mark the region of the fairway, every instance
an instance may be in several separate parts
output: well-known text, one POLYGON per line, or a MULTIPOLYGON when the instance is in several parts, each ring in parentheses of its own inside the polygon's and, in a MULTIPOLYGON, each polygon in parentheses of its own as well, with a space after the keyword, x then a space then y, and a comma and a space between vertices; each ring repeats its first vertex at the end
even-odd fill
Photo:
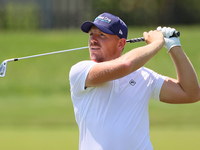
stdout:
POLYGON ((26 129, 4 130, 0 130, 0 138, 1 144, 0 149, 3 150, 78 150, 78 132, 75 128, 71 128, 69 127, 65 129, 45 129, 26 129))
POLYGON ((193 128, 183 129, 164 128, 156 129, 155 128, 150 130, 150 137, 154 150, 199 150, 200 146, 200 141, 199 143, 200 135, 200 131, 199 127, 198 129, 193 128))
MULTIPOLYGON (((0 150, 78 150, 78 128, 75 121, 73 106, 70 97, 69 74, 71 66, 80 61, 89 59, 89 54, 87 49, 76 51, 22 60, 15 62, 9 62, 7 68, 6 76, 0 79, 0 150)), ((200 102, 192 104, 176 105, 171 105, 159 102, 154 100, 150 100, 149 110, 150 120, 150 135, 154 150, 187 150, 189 149, 196 150, 200 149, 199 138, 200 140, 200 102)), ((79 29, 70 29, 68 30, 51 30, 30 32, 26 31, 22 32, 0 31, 0 61, 11 58, 21 57, 50 52, 87 46, 88 40, 88 35, 84 33, 79 29)), ((200 56, 200 33, 200 26, 173 26, 181 32, 180 40, 184 50, 190 59, 197 73, 198 78, 200 79, 200 68, 199 64, 200 56)), ((161 74, 176 78, 176 72, 172 60, 164 47, 153 59, 148 62, 145 66, 152 69, 161 74)), ((130 27, 129 32, 128 39, 137 37, 141 37, 143 32, 157 27, 130 27)), ((127 44, 125 48, 124 53, 139 46, 145 45, 145 41, 139 43, 127 44)))
MULTIPOLYGON (((53 129, 22 129, 0 130, 0 134, 1 148, 3 150, 78 150, 78 132, 77 128, 73 128, 67 127, 69 128, 53 129)), ((200 130, 192 129, 190 128, 182 130, 179 129, 162 128, 158 129, 152 129, 150 132, 151 139, 154 149, 155 150, 191 150, 189 149, 195 150, 199 150, 200 144, 199 140, 200 138, 200 130)))

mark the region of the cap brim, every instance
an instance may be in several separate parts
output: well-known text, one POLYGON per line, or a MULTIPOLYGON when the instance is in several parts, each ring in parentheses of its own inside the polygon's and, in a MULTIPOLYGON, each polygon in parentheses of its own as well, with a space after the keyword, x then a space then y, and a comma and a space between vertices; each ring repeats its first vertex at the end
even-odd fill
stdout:
POLYGON ((84 32, 88 33, 93 25, 94 25, 101 31, 108 34, 115 34, 107 28, 101 25, 95 24, 96 23, 89 21, 87 21, 85 22, 81 25, 81 30, 84 32))

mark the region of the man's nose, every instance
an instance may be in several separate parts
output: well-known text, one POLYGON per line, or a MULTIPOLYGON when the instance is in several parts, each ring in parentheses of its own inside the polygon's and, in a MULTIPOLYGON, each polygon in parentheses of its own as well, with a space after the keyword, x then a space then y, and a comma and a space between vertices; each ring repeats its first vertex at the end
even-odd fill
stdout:
POLYGON ((93 43, 97 43, 98 41, 98 36, 95 34, 90 37, 90 41, 93 43))

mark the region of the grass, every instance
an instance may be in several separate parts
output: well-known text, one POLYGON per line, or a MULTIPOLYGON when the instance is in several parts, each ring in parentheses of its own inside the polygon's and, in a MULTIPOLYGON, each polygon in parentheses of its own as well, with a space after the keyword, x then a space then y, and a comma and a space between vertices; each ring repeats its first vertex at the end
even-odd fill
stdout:
MULTIPOLYGON (((78 129, 74 117, 73 107, 70 97, 70 91, 68 74, 72 65, 82 60, 89 59, 89 55, 88 50, 81 50, 79 51, 69 52, 61 54, 52 55, 13 62, 8 62, 7 72, 5 77, 0 79, 0 143, 1 141, 0 149, 7 150, 19 150, 44 149, 53 150, 72 149, 70 150, 78 149, 78 129)), ((153 146, 155 150, 166 149, 174 150, 181 149, 199 149, 200 122, 199 113, 200 103, 181 105, 170 105, 151 100, 150 103, 150 133, 153 146)), ((0 31, 0 60, 2 61, 9 58, 26 56, 54 51, 87 46, 88 39, 88 35, 83 33, 80 30, 72 29, 70 30, 53 30, 30 32, 10 32, 0 31)), ((200 59, 199 43, 200 35, 199 36, 200 26, 175 26, 181 33, 181 43, 186 53, 189 57, 198 75, 200 75, 199 61, 200 59)), ((173 77, 176 77, 175 69, 171 59, 165 48, 145 65, 161 74, 173 77)), ((131 27, 129 30, 129 38, 137 37, 141 37, 143 32, 157 27, 131 27)), ((144 45, 144 41, 143 43, 127 44, 124 53, 131 49, 144 45)))
POLYGON ((69 128, 53 129, 12 129, 0 131, 1 136, 0 137, 1 145, 1 149, 4 150, 78 150, 78 130, 75 128, 71 128, 67 127, 69 128))
MULTIPOLYGON (((78 150, 78 132, 77 128, 71 127, 64 128, 52 129, 40 128, 24 129, 24 128, 0 130, 0 134, 1 148, 3 150, 59 150, 78 150)), ((177 149, 186 150, 190 149, 195 150, 199 150, 200 144, 198 139, 200 138, 200 130, 195 128, 174 129, 172 128, 153 128, 150 132, 151 139, 154 149, 155 150, 179 150, 177 149)))
POLYGON ((0 105, 0 127, 14 126, 15 127, 48 127, 59 127, 72 126, 76 125, 74 118, 74 115, 72 103, 69 97, 69 95, 50 95, 42 96, 44 95, 35 96, 30 94, 29 96, 18 96, 16 97, 10 96, 2 98, 0 105))
POLYGON ((200 146, 199 140, 197 139, 200 139, 200 129, 192 128, 184 128, 179 129, 167 128, 154 128, 150 130, 151 141, 153 145, 154 149, 155 150, 192 150, 199 150, 200 146))

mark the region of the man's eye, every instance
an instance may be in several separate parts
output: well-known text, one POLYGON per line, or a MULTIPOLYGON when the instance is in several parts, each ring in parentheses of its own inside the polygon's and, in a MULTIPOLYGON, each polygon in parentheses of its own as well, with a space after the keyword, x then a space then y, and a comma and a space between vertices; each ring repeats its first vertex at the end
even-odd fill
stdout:
POLYGON ((101 33, 101 36, 105 36, 105 34, 101 33))

